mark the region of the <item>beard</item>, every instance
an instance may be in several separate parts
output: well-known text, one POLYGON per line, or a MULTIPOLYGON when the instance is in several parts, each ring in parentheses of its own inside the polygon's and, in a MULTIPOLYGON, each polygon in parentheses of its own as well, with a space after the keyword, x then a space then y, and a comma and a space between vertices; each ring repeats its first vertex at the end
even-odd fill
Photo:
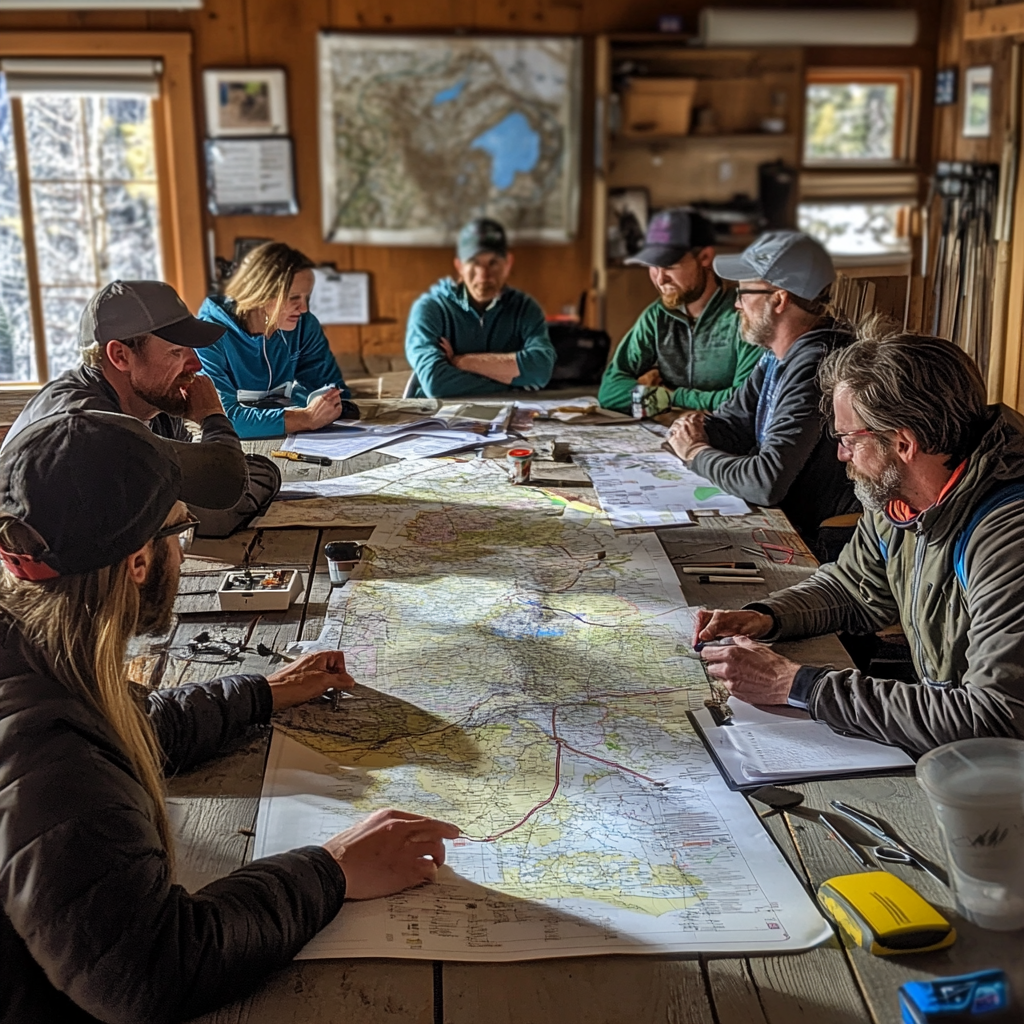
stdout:
POLYGON ((760 314, 755 318, 749 317, 744 308, 740 310, 739 325, 742 339, 747 343, 763 348, 768 349, 774 332, 773 315, 770 306, 765 303, 760 314))
POLYGON ((847 475, 854 483, 854 493, 866 511, 882 512, 890 502, 900 497, 902 486, 902 475, 896 462, 890 462, 876 478, 864 476, 855 471, 852 463, 847 463, 847 475))
POLYGON ((701 298, 706 290, 708 275, 708 269, 698 264, 697 271, 696 283, 687 290, 682 290, 672 285, 659 289, 663 305, 668 309, 676 309, 687 306, 701 298))
POLYGON ((175 378, 166 391, 155 391, 140 383, 134 374, 129 373, 129 381, 132 388, 137 395, 152 406, 157 409, 175 416, 184 416, 187 408, 188 400, 181 390, 186 389, 195 379, 195 373, 184 373, 175 378))
MULTIPOLYGON (((139 588, 140 605, 136 631, 137 635, 157 636, 167 633, 171 623, 174 602, 178 587, 179 570, 170 568, 169 543, 167 539, 162 538, 154 542, 154 557, 147 576, 139 588)), ((177 545, 177 538, 170 538, 177 545)))

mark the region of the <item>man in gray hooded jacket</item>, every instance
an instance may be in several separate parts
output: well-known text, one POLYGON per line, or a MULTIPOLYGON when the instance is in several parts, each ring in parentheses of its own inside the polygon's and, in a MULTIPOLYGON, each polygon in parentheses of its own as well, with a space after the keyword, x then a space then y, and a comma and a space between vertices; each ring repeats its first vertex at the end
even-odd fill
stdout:
POLYGON ((962 738, 993 736, 1024 738, 1024 497, 1024 436, 1004 411, 986 405, 986 388, 972 359, 947 340, 907 335, 864 339, 830 357, 823 367, 822 386, 833 407, 838 453, 866 510, 854 535, 834 564, 826 564, 807 580, 738 611, 700 611, 696 640, 733 635, 736 645, 702 651, 711 672, 739 698, 757 704, 786 704, 802 707, 837 731, 900 746, 914 755, 962 738), (753 638, 782 640, 837 631, 868 633, 899 622, 906 633, 918 682, 869 677, 860 671, 798 665, 753 642, 753 638))
POLYGON ((851 485, 834 456, 834 446, 825 434, 817 375, 819 363, 830 352, 851 342, 852 335, 825 314, 835 272, 829 255, 817 241, 797 231, 767 232, 738 256, 717 256, 713 266, 719 277, 740 282, 735 294, 743 340, 766 351, 745 384, 713 413, 691 412, 673 423, 668 441, 675 452, 695 470, 726 492, 761 506, 780 506, 821 559, 831 555, 818 531, 823 520, 859 510, 851 485))

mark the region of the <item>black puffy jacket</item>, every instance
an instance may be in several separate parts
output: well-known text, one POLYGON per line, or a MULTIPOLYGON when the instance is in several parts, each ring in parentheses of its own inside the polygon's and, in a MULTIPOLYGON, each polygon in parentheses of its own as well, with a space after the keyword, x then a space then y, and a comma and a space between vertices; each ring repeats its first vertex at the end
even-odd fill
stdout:
MULTIPOLYGON (((155 1024, 191 1018, 243 994, 290 960, 340 909, 344 896, 344 875, 322 847, 308 847, 254 862, 192 894, 171 882, 167 856, 154 824, 153 807, 118 740, 103 718, 54 680, 31 671, 11 637, 0 649, 0 1021, 4 1024, 69 1024, 93 1020, 155 1024)), ((236 676, 152 694, 146 699, 170 772, 185 769, 214 754, 253 725, 270 721, 271 690, 262 676, 236 676)))

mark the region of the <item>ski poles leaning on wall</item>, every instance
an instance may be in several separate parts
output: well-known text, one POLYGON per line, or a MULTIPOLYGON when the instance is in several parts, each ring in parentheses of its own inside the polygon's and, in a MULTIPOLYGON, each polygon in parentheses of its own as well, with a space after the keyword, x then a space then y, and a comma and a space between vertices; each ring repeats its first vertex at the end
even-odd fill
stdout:
POLYGON ((932 279, 932 309, 931 334, 952 340, 972 356, 985 376, 988 368, 992 310, 992 287, 995 265, 995 219, 998 196, 999 167, 995 164, 939 162, 931 183, 926 208, 927 218, 932 224, 932 258, 925 257, 924 270, 932 279))

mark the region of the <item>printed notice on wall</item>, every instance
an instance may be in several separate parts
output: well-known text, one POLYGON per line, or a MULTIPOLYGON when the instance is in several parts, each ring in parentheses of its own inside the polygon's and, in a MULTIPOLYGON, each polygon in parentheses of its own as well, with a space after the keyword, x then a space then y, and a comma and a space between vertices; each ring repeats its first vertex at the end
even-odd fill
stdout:
POLYGON ((322 324, 369 324, 369 274, 365 272, 339 272, 330 267, 317 267, 313 270, 315 281, 314 288, 309 301, 310 310, 322 324))
POLYGON ((286 138, 220 139, 206 141, 208 200, 209 210, 215 215, 250 214, 293 214, 299 212, 295 196, 291 139, 286 138))

